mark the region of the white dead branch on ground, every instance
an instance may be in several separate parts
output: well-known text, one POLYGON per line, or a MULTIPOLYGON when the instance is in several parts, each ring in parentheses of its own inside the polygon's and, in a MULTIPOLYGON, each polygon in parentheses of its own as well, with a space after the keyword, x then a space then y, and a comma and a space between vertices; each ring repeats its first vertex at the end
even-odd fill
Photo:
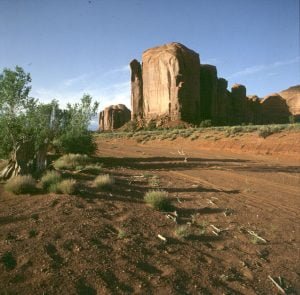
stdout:
POLYGON ((180 150, 182 151, 178 150, 178 154, 184 157, 184 162, 187 162, 188 157, 185 153, 183 149, 180 150))
POLYGON ((164 242, 167 242, 167 239, 163 236, 159 234, 156 236, 164 242))
POLYGON ((249 230, 247 230, 247 232, 258 240, 266 244, 268 242, 266 240, 253 231, 249 230))
POLYGON ((207 200, 208 204, 210 204, 214 206, 216 206, 218 205, 211 200, 209 199, 207 200))
POLYGON ((177 223, 177 217, 170 214, 166 214, 166 218, 170 219, 176 223, 177 223))
POLYGON ((280 276, 279 279, 280 284, 279 284, 269 275, 268 277, 272 282, 278 289, 282 294, 287 294, 283 288, 281 286, 282 284, 283 286, 282 281, 280 276))
POLYGON ((213 229, 212 232, 217 236, 219 236, 219 234, 225 231, 228 231, 229 229, 230 228, 221 229, 212 224, 210 225, 213 229))

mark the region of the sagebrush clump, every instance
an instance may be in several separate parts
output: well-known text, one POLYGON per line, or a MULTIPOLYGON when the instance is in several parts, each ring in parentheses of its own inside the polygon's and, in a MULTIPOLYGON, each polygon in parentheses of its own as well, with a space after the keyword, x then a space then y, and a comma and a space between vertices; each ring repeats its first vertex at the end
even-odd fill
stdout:
POLYGON ((103 174, 105 175, 100 175, 96 177, 94 181, 94 185, 99 189, 109 189, 114 185, 115 181, 115 179, 111 176, 108 174, 103 174))
POLYGON ((53 163, 53 166, 57 169, 75 170, 79 168, 81 169, 90 162, 90 158, 86 155, 78 154, 67 154, 62 156, 53 163))
POLYGON ((76 181, 72 179, 66 179, 59 182, 53 183, 49 186, 48 191, 53 193, 60 194, 74 194, 76 190, 76 181))
POLYGON ((188 237, 189 236, 191 231, 190 226, 186 225, 181 225, 176 228, 174 232, 176 237, 180 239, 184 239, 188 237))
POLYGON ((61 176, 59 172, 55 171, 47 171, 43 176, 41 179, 41 184, 43 189, 48 189, 52 184, 59 183, 61 180, 61 176))
POLYGON ((36 188, 36 182, 31 175, 19 175, 12 178, 5 184, 5 190, 11 192, 15 194, 24 194, 31 193, 35 192, 36 188))
POLYGON ((74 194, 76 190, 76 181, 72 179, 66 179, 62 181, 58 184, 58 191, 63 194, 74 194))
POLYGON ((168 199, 168 194, 166 191, 162 190, 154 190, 147 192, 145 196, 144 197, 144 201, 152 207, 157 210, 164 211, 169 211, 171 208, 171 202, 169 198, 168 199))

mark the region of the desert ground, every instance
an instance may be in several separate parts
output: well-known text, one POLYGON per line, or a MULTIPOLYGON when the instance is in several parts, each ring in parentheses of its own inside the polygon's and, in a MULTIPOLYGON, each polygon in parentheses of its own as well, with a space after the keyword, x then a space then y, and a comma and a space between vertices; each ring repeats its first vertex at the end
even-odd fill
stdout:
POLYGON ((96 135, 98 150, 93 160, 103 164, 103 173, 110 173, 116 181, 111 190, 97 191, 92 184, 95 175, 81 171, 63 171, 79 183, 78 193, 72 195, 61 195, 38 192, 34 195, 14 195, 5 191, 0 183, 0 294, 283 294, 299 294, 300 287, 300 133, 295 131, 285 131, 262 138, 255 133, 226 136, 221 132, 210 131, 193 138, 182 138, 141 140, 133 135, 128 136, 96 135), (156 211, 143 201, 145 193, 150 190, 166 190, 173 206, 170 212, 156 211), (179 228, 183 229, 183 235, 178 234, 179 228))

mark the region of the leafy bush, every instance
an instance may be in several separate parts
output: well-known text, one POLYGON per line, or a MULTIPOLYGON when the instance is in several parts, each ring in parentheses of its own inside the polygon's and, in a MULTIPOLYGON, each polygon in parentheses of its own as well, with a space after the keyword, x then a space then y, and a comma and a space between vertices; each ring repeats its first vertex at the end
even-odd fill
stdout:
POLYGON ((96 144, 95 144, 93 136, 91 132, 85 131, 87 132, 80 132, 76 133, 76 132, 65 133, 60 136, 55 142, 54 145, 57 150, 62 153, 72 153, 85 154, 89 154, 89 155, 94 153, 96 149, 96 144))
POLYGON ((17 265, 17 262, 15 258, 12 253, 13 252, 5 252, 1 257, 0 262, 2 262, 6 269, 6 270, 10 270, 14 269, 17 265))
POLYGON ((291 115, 289 117, 289 122, 290 124, 294 124, 296 121, 295 116, 291 115))
POLYGON ((204 128, 209 127, 213 126, 212 125, 212 121, 210 120, 205 120, 200 123, 200 127, 204 128))
POLYGON ((53 193, 60 194, 74 194, 76 190, 76 181, 72 179, 66 179, 59 182, 53 183, 49 186, 48 190, 53 193))
POLYGON ((281 131, 283 127, 275 126, 264 126, 260 128, 258 132, 259 137, 261 137, 265 138, 275 133, 277 133, 281 131))
POLYGON ((108 174, 104 174, 106 175, 100 175, 95 178, 94 183, 97 188, 102 189, 108 189, 112 187, 115 182, 115 179, 111 176, 108 174))
POLYGON ((156 128, 156 121, 154 120, 150 120, 147 124, 147 128, 146 126, 145 130, 149 130, 149 131, 157 129, 156 128))
POLYGON ((102 164, 98 164, 99 163, 95 164, 91 164, 86 166, 82 169, 84 171, 82 172, 93 174, 99 174, 102 170, 103 169, 102 164))
POLYGON ((83 166, 82 167, 89 163, 90 159, 87 155, 75 154, 67 154, 62 156, 53 163, 53 165, 56 169, 60 169, 77 170, 75 169, 79 166, 83 166))
POLYGON ((61 175, 56 171, 49 171, 44 174, 45 175, 41 178, 41 182, 43 189, 48 189, 51 185, 55 183, 59 183, 61 180, 61 175))
POLYGON ((174 234, 175 232, 176 237, 180 238, 178 239, 183 239, 187 238, 190 234, 190 227, 187 225, 181 225, 176 228, 174 234))
POLYGON ((152 207, 157 210, 163 211, 167 211, 171 209, 171 203, 169 199, 168 198, 168 194, 166 191, 160 190, 154 190, 147 192, 145 196, 144 197, 144 201, 152 207))
POLYGON ((36 183, 34 179, 33 179, 31 175, 19 175, 15 177, 10 179, 5 185, 5 190, 9 191, 15 194, 20 194, 33 193, 36 189, 36 183))
POLYGON ((138 125, 136 120, 132 120, 128 122, 123 126, 122 130, 123 129, 126 132, 132 132, 138 129, 138 125))

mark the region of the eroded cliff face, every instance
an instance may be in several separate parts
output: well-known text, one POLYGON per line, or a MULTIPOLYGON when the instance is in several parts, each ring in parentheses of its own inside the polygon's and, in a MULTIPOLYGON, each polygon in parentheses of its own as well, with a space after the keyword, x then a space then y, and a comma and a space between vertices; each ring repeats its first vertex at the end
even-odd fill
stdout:
POLYGON ((273 123, 288 123, 289 118, 290 114, 289 108, 286 102, 279 94, 275 93, 270 95, 266 97, 261 101, 262 113, 262 123, 268 123, 266 124, 273 123))
POLYGON ((143 88, 142 69, 141 64, 135 59, 133 60, 132 60, 130 64, 131 72, 131 104, 132 108, 131 119, 134 120, 136 119, 139 120, 143 118, 143 88))
POLYGON ((300 121, 300 85, 296 85, 280 92, 280 96, 285 100, 289 108, 291 114, 294 116, 300 121))
POLYGON ((171 43, 165 45, 149 49, 143 53, 142 60, 143 99, 143 111, 145 119, 153 119, 165 116, 169 116, 171 120, 183 120, 189 122, 196 122, 199 115, 200 99, 200 63, 198 54, 179 43, 171 43))
POLYGON ((218 86, 217 69, 214 65, 205 64, 200 66, 200 83, 201 87, 200 88, 200 120, 204 120, 211 119, 217 115, 219 111, 219 107, 220 103, 218 99, 218 86))
POLYGON ((101 112, 100 111, 99 120, 99 129, 102 131, 114 130, 119 128, 121 127, 131 119, 131 113, 129 109, 124 105, 123 104, 120 104, 116 105, 112 105, 106 108, 101 112))
POLYGON ((199 124, 202 120, 212 120, 213 125, 229 125, 247 123, 261 124, 266 123, 286 123, 291 114, 300 117, 300 86, 292 87, 280 93, 282 97, 277 94, 263 100, 255 96, 247 96, 245 85, 236 84, 232 86, 231 91, 227 91, 228 83, 226 79, 218 78, 216 66, 206 64, 201 66, 198 54, 179 43, 170 43, 165 45, 152 48, 145 51, 142 57, 142 66, 136 59, 130 63, 131 71, 131 87, 132 119, 145 121, 156 120, 157 124, 167 121, 182 121, 199 124))

